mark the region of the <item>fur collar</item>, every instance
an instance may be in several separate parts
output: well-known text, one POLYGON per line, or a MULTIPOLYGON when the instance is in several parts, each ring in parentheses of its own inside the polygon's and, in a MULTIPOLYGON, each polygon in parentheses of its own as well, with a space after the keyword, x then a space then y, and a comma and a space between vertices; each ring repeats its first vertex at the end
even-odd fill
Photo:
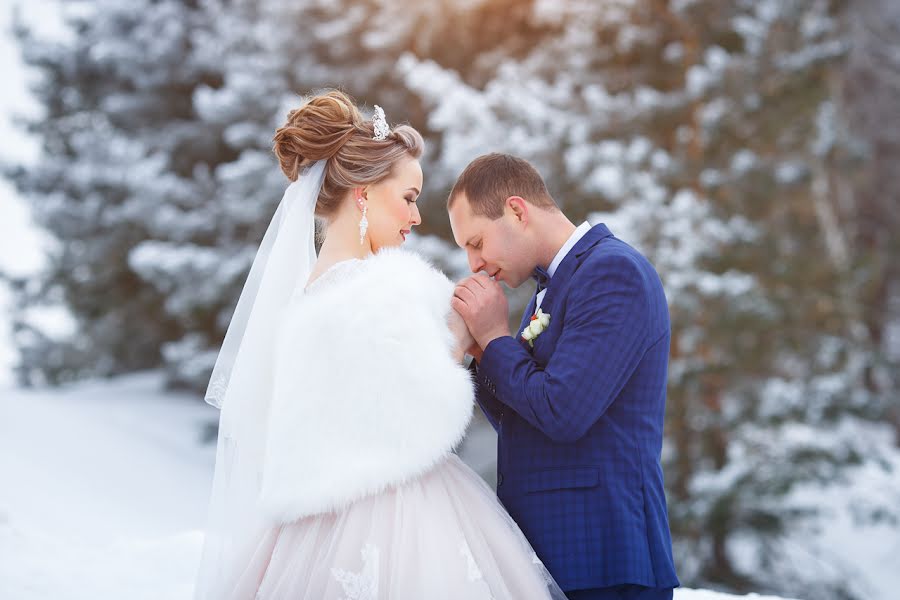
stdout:
POLYGON ((474 391, 469 371, 452 359, 452 336, 447 325, 453 285, 443 274, 416 254, 392 247, 362 261, 335 267, 343 270, 331 281, 317 281, 287 309, 276 352, 274 393, 270 411, 260 504, 265 514, 282 523, 313 514, 339 510, 351 502, 423 474, 448 455, 462 439, 472 414, 474 391))

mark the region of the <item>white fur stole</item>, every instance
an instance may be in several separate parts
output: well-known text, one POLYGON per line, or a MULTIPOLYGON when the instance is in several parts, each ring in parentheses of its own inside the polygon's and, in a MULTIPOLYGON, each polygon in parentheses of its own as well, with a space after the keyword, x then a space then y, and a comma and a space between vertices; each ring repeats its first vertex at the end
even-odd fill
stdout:
POLYGON ((263 513, 281 523, 313 514, 339 510, 354 501, 426 473, 460 443, 472 414, 475 393, 469 372, 452 357, 453 338, 447 323, 454 284, 417 254, 397 248, 387 248, 351 267, 342 279, 317 284, 293 301, 285 315, 276 351, 274 388, 270 412, 260 502, 263 513))

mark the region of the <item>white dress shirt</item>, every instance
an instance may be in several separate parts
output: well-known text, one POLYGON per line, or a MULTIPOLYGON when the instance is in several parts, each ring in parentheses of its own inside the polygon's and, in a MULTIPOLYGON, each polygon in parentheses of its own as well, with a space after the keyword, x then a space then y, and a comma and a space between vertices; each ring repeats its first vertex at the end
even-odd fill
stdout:
MULTIPOLYGON (((556 270, 565 257, 582 237, 590 230, 593 225, 586 221, 578 226, 574 232, 570 236, 558 252, 547 269, 548 276, 552 278, 556 270)), ((539 308, 546 293, 546 288, 537 294, 535 312, 539 308)))

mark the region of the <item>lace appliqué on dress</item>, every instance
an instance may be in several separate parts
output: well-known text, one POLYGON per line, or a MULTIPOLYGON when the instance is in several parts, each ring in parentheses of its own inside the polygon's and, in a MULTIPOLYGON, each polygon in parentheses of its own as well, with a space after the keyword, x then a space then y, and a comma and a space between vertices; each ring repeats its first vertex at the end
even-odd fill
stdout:
POLYGON ((368 542, 361 551, 363 566, 359 573, 350 572, 336 568, 331 568, 332 576, 343 586, 343 591, 347 596, 345 600, 377 600, 379 583, 379 552, 377 547, 368 542))
POLYGON ((351 258, 340 261, 329 267, 311 282, 308 282, 305 288, 298 291, 298 295, 309 292, 323 283, 331 281, 336 282, 341 281, 349 277, 354 270, 353 268, 362 264, 364 259, 351 258))
POLYGON ((484 598, 487 600, 496 600, 490 590, 488 585, 484 580, 483 575, 477 564, 471 550, 465 538, 461 538, 459 546, 459 551, 466 561, 467 569, 467 581, 475 583, 480 583, 485 594, 484 598))
POLYGON ((461 539, 459 546, 459 553, 463 556, 467 563, 467 575, 468 581, 473 582, 482 580, 483 576, 476 562, 469 546, 465 539, 461 539))

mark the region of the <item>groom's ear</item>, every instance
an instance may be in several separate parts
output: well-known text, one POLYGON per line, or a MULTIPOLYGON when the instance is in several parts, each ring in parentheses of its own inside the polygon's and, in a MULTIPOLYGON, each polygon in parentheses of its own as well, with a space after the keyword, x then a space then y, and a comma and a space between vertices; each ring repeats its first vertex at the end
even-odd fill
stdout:
POLYGON ((517 221, 522 223, 523 225, 527 224, 529 219, 527 203, 521 196, 511 196, 506 199, 506 206, 511 212, 517 221))

